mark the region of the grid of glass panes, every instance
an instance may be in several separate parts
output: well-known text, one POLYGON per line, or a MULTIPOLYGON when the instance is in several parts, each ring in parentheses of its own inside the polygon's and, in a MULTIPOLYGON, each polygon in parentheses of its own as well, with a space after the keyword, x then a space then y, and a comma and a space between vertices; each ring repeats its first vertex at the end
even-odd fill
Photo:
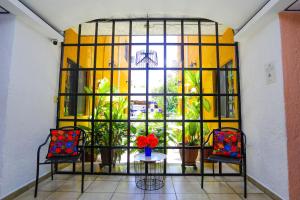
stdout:
MULTIPOLYGON (((88 139, 87 143, 89 172, 94 173, 122 173, 133 174, 133 156, 139 152, 135 142, 136 136, 154 133, 159 137, 160 142, 156 150, 167 154, 167 161, 164 168, 164 174, 191 174, 200 173, 199 155, 200 145, 212 129, 220 127, 240 127, 239 90, 237 53, 237 44, 230 39, 225 38, 225 34, 230 34, 222 25, 208 20, 198 19, 132 19, 130 20, 99 20, 79 25, 66 31, 62 51, 58 110, 57 115, 57 126, 80 126, 87 131, 88 139), (190 164, 186 159, 193 150, 197 152, 195 168, 189 168, 190 164), (139 63, 142 57, 156 61, 139 63), (158 56, 150 57, 153 52, 158 56)), ((75 165, 71 170, 77 170, 75 165)))

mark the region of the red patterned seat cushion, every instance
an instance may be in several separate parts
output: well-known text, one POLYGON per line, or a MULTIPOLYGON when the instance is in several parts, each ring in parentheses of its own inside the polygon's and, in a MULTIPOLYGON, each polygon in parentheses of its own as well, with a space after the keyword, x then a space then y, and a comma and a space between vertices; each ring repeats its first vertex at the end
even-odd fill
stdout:
POLYGON ((239 132, 227 131, 215 131, 214 134, 214 138, 213 155, 225 156, 227 157, 240 158, 241 156, 241 135, 239 132))
POLYGON ((52 129, 51 131, 50 129, 51 140, 49 146, 48 153, 46 157, 47 159, 50 158, 58 156, 77 156, 78 154, 78 146, 80 135, 80 130, 62 130, 52 129))

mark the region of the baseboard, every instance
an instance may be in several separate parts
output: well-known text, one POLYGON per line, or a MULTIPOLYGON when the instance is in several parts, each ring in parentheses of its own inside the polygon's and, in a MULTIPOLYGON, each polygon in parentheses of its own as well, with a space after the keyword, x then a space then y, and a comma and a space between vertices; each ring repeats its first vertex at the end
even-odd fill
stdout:
MULTIPOLYGON (((5 200, 12 200, 14 199, 23 193, 29 190, 30 188, 34 187, 35 183, 35 180, 34 180, 30 182, 24 186, 11 193, 7 196, 2 199, 5 200)), ((39 183, 45 180, 51 176, 51 172, 48 173, 44 175, 39 178, 39 183)))
MULTIPOLYGON (((1 200, 12 200, 14 199, 23 193, 27 191, 31 188, 35 186, 35 178, 34 180, 25 185, 13 192, 8 195, 1 200)), ((45 180, 51 176, 51 172, 49 172, 39 178, 39 183, 45 180)), ((65 168, 68 164, 60 164, 59 169, 61 169, 65 168)))
MULTIPOLYGON (((250 182, 263 192, 270 197, 275 200, 282 200, 282 198, 281 198, 273 192, 264 186, 253 178, 249 176, 247 176, 248 181, 250 182)), ((230 167, 234 170, 239 171, 239 166, 237 165, 227 165, 230 167)))
POLYGON ((253 178, 249 176, 247 176, 248 180, 259 189, 264 192, 264 193, 270 197, 275 200, 282 200, 282 198, 281 198, 276 194, 264 186, 253 178))

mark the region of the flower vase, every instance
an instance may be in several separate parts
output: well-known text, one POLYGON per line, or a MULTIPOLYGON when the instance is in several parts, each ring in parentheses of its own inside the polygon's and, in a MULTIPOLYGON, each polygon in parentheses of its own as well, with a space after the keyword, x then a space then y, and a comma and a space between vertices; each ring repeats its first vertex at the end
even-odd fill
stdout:
POLYGON ((150 157, 151 155, 152 149, 149 147, 145 147, 145 155, 146 157, 150 157))

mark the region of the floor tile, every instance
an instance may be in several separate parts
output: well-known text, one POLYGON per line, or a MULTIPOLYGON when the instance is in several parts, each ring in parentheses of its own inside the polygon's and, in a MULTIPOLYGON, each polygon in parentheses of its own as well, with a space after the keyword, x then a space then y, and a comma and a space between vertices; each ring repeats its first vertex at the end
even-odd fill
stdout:
POLYGON ((79 200, 109 200, 111 197, 113 193, 88 193, 87 192, 83 193, 80 197, 79 200))
MULTIPOLYGON (((204 179, 204 183, 207 182, 214 182, 218 181, 218 182, 226 180, 223 178, 225 177, 217 176, 205 176, 204 179)), ((200 183, 201 181, 201 176, 197 177, 197 179, 200 183)))
MULTIPOLYGON (((242 194, 244 191, 244 182, 227 182, 228 185, 237 193, 242 194)), ((253 183, 248 182, 247 185, 247 189, 248 193, 263 193, 262 191, 257 188, 257 187, 252 184, 253 183)))
POLYGON ((135 182, 119 182, 119 184, 116 190, 117 193, 144 193, 144 190, 137 188, 135 182))
POLYGON ((110 175, 99 175, 101 176, 97 176, 96 180, 101 180, 104 181, 102 180, 116 181, 120 181, 123 177, 124 176, 110 175))
POLYGON ((144 198, 144 194, 137 194, 121 193, 114 193, 111 199, 112 200, 143 200, 144 198))
POLYGON ((176 193, 185 193, 194 194, 205 193, 205 191, 201 189, 201 186, 199 182, 173 182, 174 188, 176 193))
POLYGON ((135 176, 123 176, 120 181, 135 181, 135 176))
POLYGON ((236 194, 208 194, 209 198, 212 200, 241 200, 241 198, 236 194))
POLYGON ((94 181, 94 182, 90 184, 91 185, 87 188, 86 192, 107 192, 105 193, 114 192, 116 190, 118 183, 119 182, 111 181, 94 181))
POLYGON ((206 182, 204 183, 204 187, 203 189, 208 193, 234 193, 234 191, 224 182, 206 182))
POLYGON ((172 180, 175 182, 197 182, 199 177, 197 176, 172 176, 172 180))
MULTIPOLYGON (((85 181, 92 181, 96 180, 97 176, 93 175, 85 175, 84 178, 85 181)), ((75 175, 71 177, 66 181, 81 181, 81 175, 75 175)))
POLYGON ((177 199, 180 200, 209 200, 208 196, 206 195, 208 194, 204 194, 204 193, 202 194, 177 194, 177 199))
MULTIPOLYGON (((17 200, 30 200, 34 199, 34 189, 31 189, 27 191, 22 194, 15 199, 17 200)), ((39 191, 37 195, 37 196, 36 200, 43 200, 48 199, 46 198, 52 194, 53 193, 49 192, 39 191)))
MULTIPOLYGON (((247 199, 245 200, 272 200, 272 198, 271 198, 265 194, 256 194, 252 193, 254 194, 247 194, 247 199)), ((240 196, 242 199, 245 199, 241 193, 240 196)))
MULTIPOLYGON (((68 180, 74 176, 76 175, 68 174, 54 174, 53 179, 56 180, 68 180)), ((48 178, 51 180, 51 177, 48 178)))
POLYGON ((38 187, 38 191, 47 191, 52 192, 57 190, 60 186, 64 184, 65 181, 57 180, 47 180, 45 181, 44 181, 40 183, 39 183, 38 187))
POLYGON ((47 199, 48 200, 73 200, 78 199, 81 193, 75 192, 55 192, 51 194, 47 199))
MULTIPOLYGON (((59 187, 57 191, 72 192, 81 192, 81 181, 76 181, 76 180, 74 181, 65 181, 65 183, 59 187)), ((84 181, 84 192, 92 182, 93 181, 84 181)))
POLYGON ((239 182, 243 181, 243 177, 241 176, 227 176, 223 177, 224 179, 224 181, 229 182, 239 182))
POLYGON ((165 181, 165 182, 164 186, 160 189, 158 190, 154 190, 152 191, 146 190, 145 193, 175 193, 174 187, 172 181, 168 180, 170 181, 165 181))
POLYGON ((177 200, 177 199, 175 194, 157 194, 153 193, 155 194, 145 194, 145 196, 144 200, 177 200))

